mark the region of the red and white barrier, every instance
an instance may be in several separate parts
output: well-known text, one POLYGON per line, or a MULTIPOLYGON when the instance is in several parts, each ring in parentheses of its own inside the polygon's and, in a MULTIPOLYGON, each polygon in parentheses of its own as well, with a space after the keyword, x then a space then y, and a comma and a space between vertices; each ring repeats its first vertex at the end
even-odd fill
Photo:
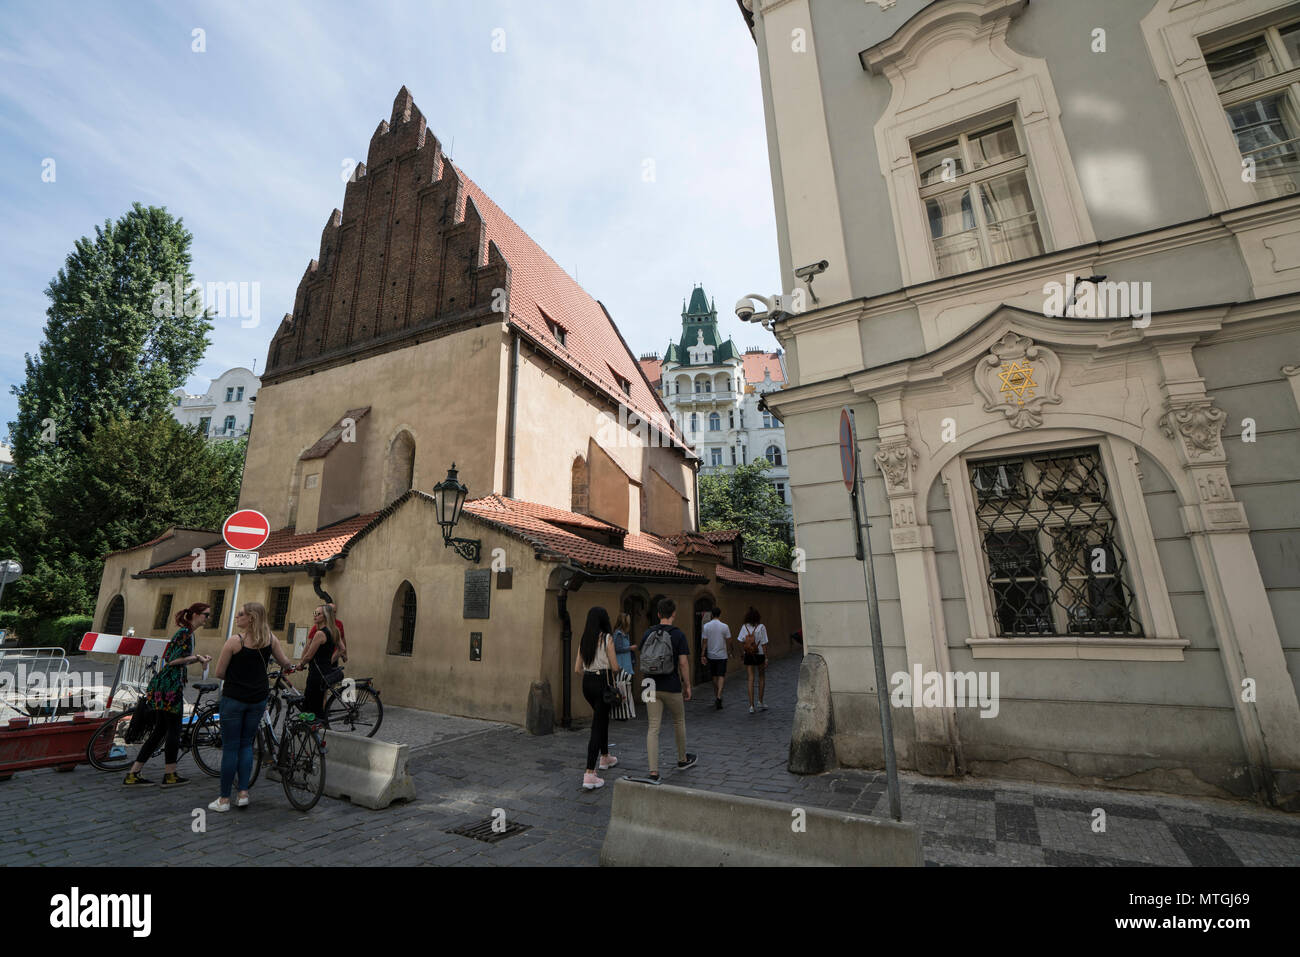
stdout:
POLYGON ((83 636, 79 647, 82 651, 108 653, 129 656, 154 657, 162 655, 169 639, 133 637, 87 632, 83 636))

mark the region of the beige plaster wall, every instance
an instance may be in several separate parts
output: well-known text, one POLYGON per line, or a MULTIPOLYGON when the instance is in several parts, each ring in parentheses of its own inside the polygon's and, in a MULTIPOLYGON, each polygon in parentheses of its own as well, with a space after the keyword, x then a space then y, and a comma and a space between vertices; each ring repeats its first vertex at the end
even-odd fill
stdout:
MULTIPOLYGON (((431 490, 454 460, 473 497, 497 491, 500 377, 506 340, 501 325, 485 325, 279 384, 265 386, 258 394, 256 425, 250 439, 240 505, 260 509, 277 529, 288 523, 290 487, 313 469, 297 467, 299 456, 333 426, 348 409, 370 406, 370 413, 357 423, 359 511, 370 512, 383 507, 385 460, 392 438, 405 427, 416 441, 414 487, 431 490)), ((334 493, 321 487, 327 503, 334 493)), ((321 485, 329 484, 328 469, 321 485)))

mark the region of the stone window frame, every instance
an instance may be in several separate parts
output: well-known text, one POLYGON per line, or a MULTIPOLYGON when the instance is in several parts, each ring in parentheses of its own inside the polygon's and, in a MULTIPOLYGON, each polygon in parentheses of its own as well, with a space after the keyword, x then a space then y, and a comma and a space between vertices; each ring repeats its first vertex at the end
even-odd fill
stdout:
POLYGON ((1001 114, 1012 115, 1031 174, 1031 188, 1045 252, 1064 250, 1097 240, 1060 121, 1061 111, 1046 60, 1019 53, 1008 46, 1006 35, 1011 19, 1023 12, 1027 0, 965 0, 934 4, 916 14, 890 38, 858 54, 864 69, 889 78, 892 88, 891 101, 873 128, 879 164, 887 186, 904 287, 940 279, 934 258, 926 212, 912 143, 929 141, 969 127, 970 122, 1001 114), (910 103, 909 80, 930 95, 924 102, 910 103), (928 62, 949 55, 954 48, 961 48, 960 64, 928 62), (950 88, 940 91, 937 78, 946 78, 950 88))
POLYGON ((1266 29, 1300 17, 1300 5, 1294 0, 1160 0, 1140 23, 1156 73, 1172 100, 1212 212, 1217 213, 1258 202, 1267 197, 1262 197, 1254 184, 1242 181, 1242 157, 1228 123, 1223 105, 1204 59, 1204 52, 1235 40, 1243 40, 1266 29))
POLYGON ((1189 642, 1179 635, 1140 480, 1137 448, 1121 436, 1078 428, 1043 429, 1030 440, 1022 433, 1007 434, 980 442, 951 457, 939 471, 950 506, 969 625, 968 647, 973 658, 1048 658, 1059 659, 1180 661, 1189 642), (986 557, 979 538, 974 499, 970 489, 969 468, 971 461, 999 455, 1030 455, 1091 445, 1097 447, 1112 499, 1110 507, 1115 517, 1115 536, 1129 566, 1129 578, 1144 636, 1090 637, 1062 635, 1043 637, 998 638, 992 599, 988 589, 986 557))

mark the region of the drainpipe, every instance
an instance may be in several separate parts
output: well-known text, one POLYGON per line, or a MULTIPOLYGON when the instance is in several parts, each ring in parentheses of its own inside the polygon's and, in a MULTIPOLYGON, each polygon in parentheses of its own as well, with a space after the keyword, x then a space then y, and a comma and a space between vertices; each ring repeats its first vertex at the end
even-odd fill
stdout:
POLYGON ((561 726, 567 729, 571 727, 572 670, 569 663, 572 659, 571 653, 572 635, 571 619, 567 607, 567 597, 571 586, 577 581, 577 587, 581 586, 580 573, 565 566, 566 570, 575 572, 564 581, 557 596, 557 611, 562 624, 562 656, 563 692, 561 726))
POLYGON ((699 489, 698 485, 699 469, 698 465, 693 468, 693 517, 694 523, 692 531, 699 532, 700 527, 699 510, 699 489))
POLYGON ((334 604, 332 597, 322 588, 321 581, 324 575, 331 571, 338 556, 334 556, 326 561, 313 563, 309 568, 308 572, 312 580, 314 590, 324 603, 334 604))
POLYGON ((517 331, 511 331, 511 363, 508 386, 508 427, 505 472, 505 497, 512 499, 515 495, 516 432, 518 397, 518 373, 520 353, 520 339, 517 331))

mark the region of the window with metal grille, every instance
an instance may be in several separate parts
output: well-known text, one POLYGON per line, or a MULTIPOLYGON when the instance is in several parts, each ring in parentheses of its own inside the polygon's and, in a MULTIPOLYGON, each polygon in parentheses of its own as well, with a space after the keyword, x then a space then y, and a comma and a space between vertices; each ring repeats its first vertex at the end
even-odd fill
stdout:
POLYGON ((394 596, 388 643, 388 655, 412 656, 417 615, 417 598, 413 586, 405 580, 398 588, 394 596))
POLYGON ((170 619, 173 597, 173 593, 164 593, 159 596, 154 626, 154 631, 162 631, 168 628, 170 619))
POLYGON ((1270 28, 1245 40, 1240 39, 1205 53, 1205 61, 1243 160, 1243 167, 1254 172, 1253 182, 1261 199, 1294 193, 1300 180, 1300 22, 1270 28))
POLYGON ((285 626, 290 599, 291 587, 276 587, 270 589, 271 618, 270 627, 273 631, 282 631, 285 626))
POLYGON ((987 564, 987 581, 994 600, 994 616, 999 637, 1066 635, 1081 636, 1133 636, 1142 634, 1133 592, 1125 580, 1126 563, 1116 535, 1107 482, 1097 447, 970 462, 969 475, 975 494, 977 525, 987 564))
POLYGON ((215 630, 220 630, 224 605, 225 589, 215 589, 210 591, 209 605, 211 606, 211 613, 208 628, 215 630))

